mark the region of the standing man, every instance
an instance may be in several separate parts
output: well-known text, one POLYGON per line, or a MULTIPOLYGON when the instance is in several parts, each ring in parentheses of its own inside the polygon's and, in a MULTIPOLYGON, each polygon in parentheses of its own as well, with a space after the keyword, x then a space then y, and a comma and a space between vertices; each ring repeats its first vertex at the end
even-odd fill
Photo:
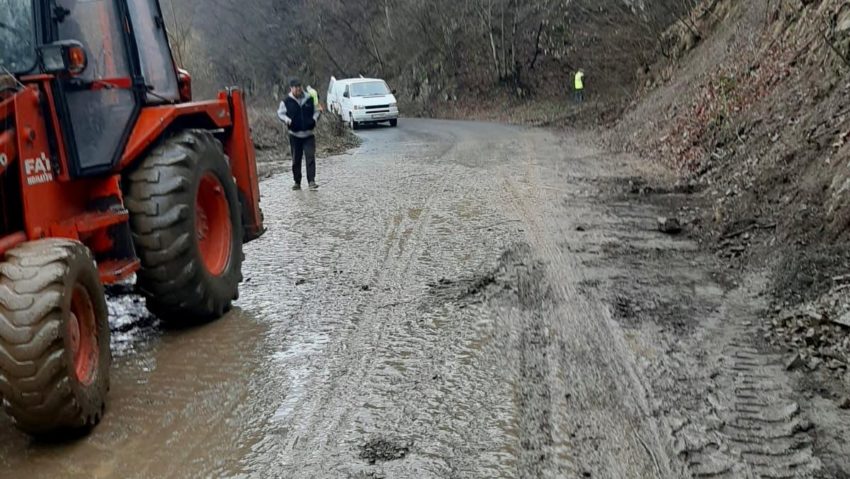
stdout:
POLYGON ((293 163, 292 167, 294 183, 293 190, 300 190, 302 177, 302 158, 306 156, 307 179, 310 190, 317 190, 318 186, 315 181, 316 171, 315 157, 316 145, 314 130, 321 114, 312 95, 306 94, 299 79, 293 78, 290 82, 290 95, 279 105, 278 116, 281 121, 285 123, 288 129, 293 163))
POLYGON ((575 95, 575 101, 579 104, 583 103, 584 97, 584 78, 585 74, 583 70, 581 68, 576 72, 574 81, 575 95))

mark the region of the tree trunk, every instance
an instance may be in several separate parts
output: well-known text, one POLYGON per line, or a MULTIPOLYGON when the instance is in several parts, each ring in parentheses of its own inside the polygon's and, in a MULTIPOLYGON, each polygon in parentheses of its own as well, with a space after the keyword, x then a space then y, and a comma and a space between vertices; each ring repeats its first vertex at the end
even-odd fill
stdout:
POLYGON ((506 3, 502 2, 501 9, 501 22, 500 33, 501 39, 501 61, 499 71, 499 79, 502 80, 506 77, 506 66, 507 58, 506 45, 505 22, 505 4, 506 3))
POLYGON ((519 15, 518 12, 519 9, 518 0, 513 0, 513 19, 512 24, 511 45, 510 49, 511 53, 511 60, 510 67, 515 77, 518 74, 517 69, 516 54, 517 40, 518 18, 519 15))
POLYGON ((493 60, 494 72, 497 79, 499 78, 500 74, 499 59, 496 41, 493 30, 493 17, 492 6, 493 0, 488 0, 488 6, 485 18, 486 20, 486 27, 488 31, 493 60))
POLYGON ((386 27, 390 38, 394 38, 391 21, 390 8, 389 0, 385 0, 384 7, 385 7, 386 27))

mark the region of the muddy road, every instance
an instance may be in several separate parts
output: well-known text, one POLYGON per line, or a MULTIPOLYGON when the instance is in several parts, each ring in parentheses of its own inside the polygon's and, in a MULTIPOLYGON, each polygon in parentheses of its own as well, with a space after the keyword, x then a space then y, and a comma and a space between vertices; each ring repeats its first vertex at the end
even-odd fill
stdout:
POLYGON ((400 127, 363 130, 364 145, 349 154, 319 161, 319 192, 291 191, 288 175, 277 175, 261 184, 269 234, 247 247, 246 278, 238 308, 221 321, 187 331, 167 331, 144 312, 136 297, 116 293, 112 300, 115 361, 110 407, 104 422, 87 439, 55 444, 35 443, 11 429, 8 418, 0 416, 0 476, 28 478, 85 477, 475 478, 831 477, 817 456, 841 447, 827 440, 821 447, 778 357, 760 348, 752 325, 760 306, 757 286, 741 287, 691 241, 657 232, 657 216, 679 209, 685 200, 671 193, 649 201, 629 197, 630 160, 608 156, 564 134, 486 124, 405 119, 400 127))

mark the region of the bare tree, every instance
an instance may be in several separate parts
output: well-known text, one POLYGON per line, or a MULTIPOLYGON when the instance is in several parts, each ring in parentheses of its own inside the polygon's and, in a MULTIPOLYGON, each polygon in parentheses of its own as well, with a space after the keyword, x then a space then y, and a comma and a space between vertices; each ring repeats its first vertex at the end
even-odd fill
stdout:
POLYGON ((638 67, 664 51, 663 32, 676 21, 699 34, 689 14, 697 0, 456 0, 290 0, 283 2, 276 0, 165 0, 164 7, 177 61, 210 74, 210 83, 238 83, 257 96, 272 95, 284 75, 299 73, 318 81, 331 75, 378 75, 397 83, 404 96, 414 97, 452 91, 492 92, 494 87, 508 87, 510 91, 546 92, 561 89, 572 68, 584 67, 599 88, 626 89, 638 67))

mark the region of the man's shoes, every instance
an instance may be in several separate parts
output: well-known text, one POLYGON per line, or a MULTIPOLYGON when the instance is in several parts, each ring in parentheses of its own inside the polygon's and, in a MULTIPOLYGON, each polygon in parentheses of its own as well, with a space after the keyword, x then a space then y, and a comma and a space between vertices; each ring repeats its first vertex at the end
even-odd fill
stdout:
POLYGON ((313 191, 318 190, 319 187, 316 182, 309 182, 309 189, 313 191))
POLYGON ((292 188, 293 190, 298 191, 302 189, 300 183, 297 183, 292 186, 292 188))

